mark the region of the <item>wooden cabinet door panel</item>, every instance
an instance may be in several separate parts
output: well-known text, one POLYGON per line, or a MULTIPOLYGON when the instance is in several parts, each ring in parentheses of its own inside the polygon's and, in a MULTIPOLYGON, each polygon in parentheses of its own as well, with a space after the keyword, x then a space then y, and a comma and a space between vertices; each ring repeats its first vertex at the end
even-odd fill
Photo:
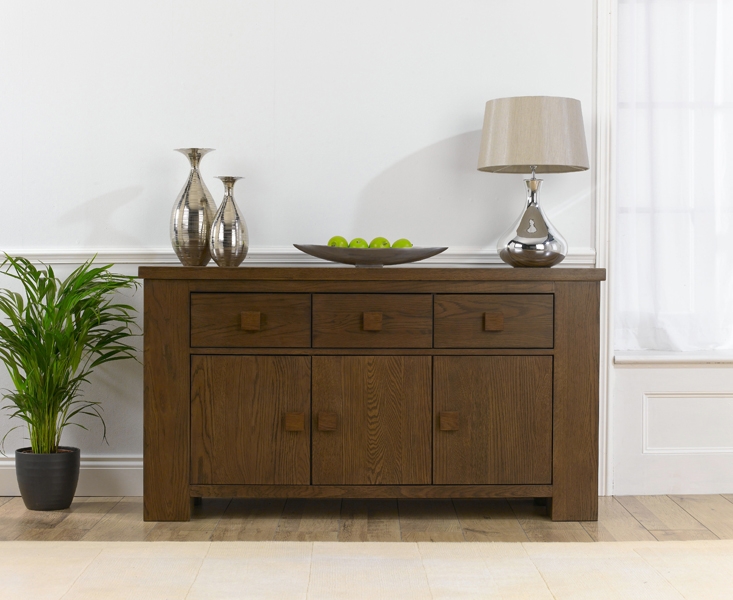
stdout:
POLYGON ((431 479, 431 357, 367 356, 336 357, 332 355, 313 358, 313 485, 340 484, 360 485, 393 484, 429 484, 431 479))
POLYGON ((552 356, 519 357, 515 356, 434 357, 434 484, 550 484, 552 479, 552 356))
POLYGON ((191 482, 195 484, 310 484, 310 358, 279 356, 217 356, 191 356, 192 389, 191 394, 191 482))

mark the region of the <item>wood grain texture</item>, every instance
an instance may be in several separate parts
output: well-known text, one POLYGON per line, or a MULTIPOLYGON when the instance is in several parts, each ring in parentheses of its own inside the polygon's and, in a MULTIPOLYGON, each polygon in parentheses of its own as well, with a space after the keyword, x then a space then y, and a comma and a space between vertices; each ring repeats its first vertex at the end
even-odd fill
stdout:
POLYGON ((285 504, 285 499, 239 499, 235 498, 230 503, 218 523, 211 536, 211 541, 273 541, 285 504))
MULTIPOLYGON (((393 356, 397 352, 393 349, 379 348, 360 349, 344 348, 339 348, 337 352, 333 349, 321 348, 317 349, 271 348, 264 349, 240 348, 193 348, 190 353, 194 355, 260 355, 264 353, 271 355, 318 356, 331 356, 335 354, 345 356, 380 355, 393 356)), ((552 350, 519 349, 411 349, 399 349, 399 354, 405 356, 486 356, 490 355, 503 356, 509 355, 526 356, 553 356, 552 350)))
POLYGON ((313 347, 344 348, 432 348, 432 296, 425 294, 315 294, 313 298, 313 347), (367 330, 364 325, 373 325, 372 320, 364 320, 364 314, 381 313, 380 326, 379 330, 367 330))
POLYGON ((504 329, 504 313, 496 311, 498 312, 484 312, 484 331, 494 331, 492 332, 501 331, 504 329))
POLYGON ((529 541, 506 499, 454 499, 453 504, 463 532, 464 540, 472 542, 525 542, 529 541))
POLYGON ((402 542, 460 542, 465 541, 461 525, 455 511, 452 501, 448 499, 418 500, 402 499, 398 500, 402 542))
POLYGON ((279 541, 337 541, 339 533, 339 524, 341 504, 340 500, 326 500, 316 501, 308 499, 296 499, 287 500, 273 540, 279 541))
POLYGON ((350 486, 308 485, 297 486, 285 485, 201 485, 195 484, 190 486, 190 496, 229 498, 237 497, 242 498, 383 498, 505 498, 548 497, 552 496, 552 485, 408 485, 404 486, 382 485, 350 486))
POLYGON ((262 326, 262 313, 259 311, 243 311, 240 315, 240 325, 242 330, 249 331, 260 331, 262 326))
POLYGON ((560 283, 555 284, 555 344, 553 422, 553 485, 552 520, 596 520, 598 513, 598 453, 599 331, 599 284, 590 282, 560 283))
POLYGON ((318 420, 318 431, 335 431, 338 426, 338 415, 334 412, 320 411, 317 416, 318 420))
POLYGON ((336 432, 313 431, 313 485, 336 484, 358 485, 373 484, 430 484, 431 428, 430 358, 425 357, 373 357, 313 357, 313 412, 335 412, 341 425, 336 432))
POLYGON ((717 536, 683 508, 669 496, 620 496, 615 499, 648 531, 659 541, 683 541, 717 539, 717 536))
POLYGON ((167 542, 209 541, 211 538, 231 500, 227 499, 207 499, 207 501, 193 507, 191 520, 187 522, 162 522, 156 524, 146 537, 144 541, 167 542))
POLYGON ((530 542, 593 542, 593 539, 580 522, 556 522, 549 519, 547 507, 535 505, 532 499, 512 499, 508 501, 517 519, 530 542))
POLYGON ((670 495, 671 499, 705 527, 721 539, 733 539, 733 504, 721 495, 670 495))
POLYGON ((195 356, 191 358, 192 370, 191 411, 191 482, 215 484, 310 484, 310 359, 306 357, 238 356, 195 356), (283 422, 288 412, 303 414, 304 431, 286 431, 283 422))
POLYGON ((363 327, 364 331, 382 331, 382 312, 363 312, 363 327))
POLYGON ((553 348, 553 296, 549 294, 531 294, 455 295, 442 294, 435 296, 435 348, 553 348))
POLYGON ((554 285, 552 281, 506 281, 474 280, 462 281, 398 280, 371 281, 337 280, 248 280, 244 282, 235 280, 219 280, 195 279, 190 281, 191 292, 214 293, 240 293, 244 291, 251 293, 299 293, 303 292, 318 293, 385 293, 512 293, 516 294, 527 293, 553 293, 554 285))
POLYGON ((191 346, 196 347, 310 347, 310 335, 311 303, 309 294, 200 293, 192 293, 191 298, 191 346))
POLYGON ((343 542, 401 542, 401 532, 398 505, 397 501, 393 499, 344 499, 341 504, 341 508, 338 541, 343 542))
POLYGON ((188 350, 189 304, 188 284, 184 281, 146 281, 144 288, 144 461, 144 517, 146 521, 188 520, 190 512, 190 502, 188 494, 190 452, 189 448, 190 426, 190 366, 188 350))
POLYGON ((437 417, 434 428, 433 483, 438 484, 549 484, 552 480, 552 357, 435 357, 434 362, 434 412, 436 417, 445 411, 461 413, 461 427, 456 431, 441 431, 437 417))
POLYGON ((649 531, 645 529, 637 519, 614 497, 599 497, 599 510, 598 521, 586 521, 581 524, 594 541, 655 541, 656 539, 649 531))
POLYGON ((459 412, 455 412, 441 411, 439 414, 439 431, 456 431, 459 429, 460 421, 459 412))
POLYGON ((313 280, 360 281, 531 281, 605 281, 606 269, 576 268, 528 269, 517 269, 490 267, 438 268, 417 266, 394 268, 370 269, 347 267, 295 267, 291 268, 273 267, 244 267, 224 269, 219 268, 172 266, 141 266, 138 270, 138 277, 146 279, 209 280, 215 281, 284 280, 315 281, 313 280))
MULTIPOLYGON (((124 497, 109 510, 104 515, 88 532, 82 539, 86 541, 144 541, 156 525, 147 518, 143 519, 144 515, 143 498, 135 497, 124 497)), ((187 519, 169 519, 173 520, 189 520, 187 519)))

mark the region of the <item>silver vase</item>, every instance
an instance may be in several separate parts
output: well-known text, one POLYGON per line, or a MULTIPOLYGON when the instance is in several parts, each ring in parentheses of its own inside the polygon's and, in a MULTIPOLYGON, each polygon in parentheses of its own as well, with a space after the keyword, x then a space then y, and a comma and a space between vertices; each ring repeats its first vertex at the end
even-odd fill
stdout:
POLYGON ((559 263, 564 259, 567 253, 567 244, 565 240, 548 220, 539 204, 539 193, 542 181, 534 177, 524 180, 527 188, 527 198, 526 205, 522 213, 509 232, 500 238, 497 247, 500 257, 503 261, 515 267, 549 267, 559 263))
POLYGON ((219 177, 225 187, 225 196, 214 218, 210 238, 210 248, 211 256, 219 267, 236 267, 240 265, 247 255, 249 245, 248 232, 246 223, 239 210, 234 199, 233 190, 235 182, 242 177, 223 176, 219 177))
POLYGON ((183 265, 190 266, 206 266, 210 259, 209 241, 211 228, 216 208, 214 201, 201 176, 199 166, 202 157, 214 150, 206 148, 184 148, 175 150, 185 155, 190 161, 191 170, 185 185, 179 194, 173 207, 170 230, 171 240, 174 251, 183 265))

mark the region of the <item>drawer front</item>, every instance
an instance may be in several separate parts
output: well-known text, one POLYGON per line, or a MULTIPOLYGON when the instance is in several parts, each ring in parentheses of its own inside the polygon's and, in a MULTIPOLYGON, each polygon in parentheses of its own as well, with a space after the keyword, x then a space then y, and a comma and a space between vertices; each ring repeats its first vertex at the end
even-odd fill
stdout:
POLYGON ((432 348, 432 296, 428 294, 319 294, 313 296, 313 346, 334 348, 432 348))
POLYGON ((310 325, 311 302, 309 294, 264 294, 242 293, 192 293, 191 298, 191 347, 310 347, 311 330, 310 325))
POLYGON ((490 294, 488 295, 435 295, 435 348, 553 348, 553 294, 490 294))

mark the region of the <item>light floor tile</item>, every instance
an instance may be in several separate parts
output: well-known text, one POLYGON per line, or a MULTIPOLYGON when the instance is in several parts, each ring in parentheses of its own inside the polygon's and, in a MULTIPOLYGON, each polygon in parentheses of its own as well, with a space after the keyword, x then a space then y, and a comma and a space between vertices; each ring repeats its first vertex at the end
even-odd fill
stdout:
MULTIPOLYGON (((634 545, 627 543, 600 543, 591 545, 571 543, 567 544, 523 544, 526 550, 555 598, 559 600, 591 598, 601 600, 609 599, 640 600, 660 600, 683 599, 682 595, 658 572, 633 550, 634 545)), ((653 542, 641 542, 641 546, 653 542)))
POLYGON ((104 548, 103 544, 39 542, 0 542, 0 597, 4 600, 56 600, 69 590, 74 583, 104 548))
POLYGON ((641 556, 688 600, 729 600, 733 595, 733 542, 725 541, 702 543, 696 542, 685 542, 660 544, 636 548, 636 552, 641 556))
POLYGON ((212 544, 186 600, 208 600, 214 598, 221 600, 246 598, 251 599, 268 599, 273 598, 292 599, 305 598, 307 593, 312 549, 312 542, 220 542, 212 544))
POLYGON ((419 546, 433 598, 459 599, 480 598, 499 598, 509 600, 530 598, 540 600, 553 598, 543 579, 520 544, 500 543, 458 544, 444 543, 420 543, 419 546))
POLYGON ((108 543, 64 596, 63 600, 138 600, 143 598, 153 600, 162 599, 171 600, 184 599, 194 581, 210 545, 210 542, 163 543, 108 543))
POLYGON ((338 543, 314 543, 308 598, 381 599, 398 599, 402 600, 432 598, 426 574, 417 545, 412 543, 368 543, 356 542, 348 544, 338 543))

